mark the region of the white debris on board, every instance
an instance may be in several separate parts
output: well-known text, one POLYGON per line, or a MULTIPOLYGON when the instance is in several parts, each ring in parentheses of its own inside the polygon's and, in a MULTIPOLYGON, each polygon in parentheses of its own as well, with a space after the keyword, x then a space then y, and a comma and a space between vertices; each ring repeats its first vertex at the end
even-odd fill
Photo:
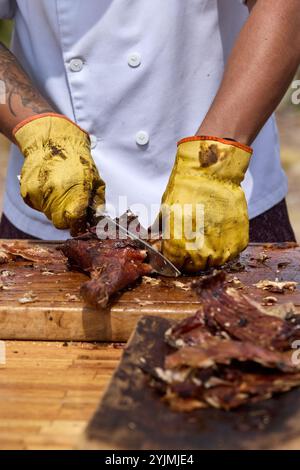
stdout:
POLYGON ((271 292, 284 293, 285 290, 289 290, 291 291, 295 290, 298 283, 294 281, 280 281, 276 278, 275 281, 267 280, 262 280, 255 284, 253 285, 256 287, 260 289, 267 290, 271 292))
POLYGON ((67 300, 71 302, 75 302, 80 301, 79 297, 77 295, 73 294, 67 293, 65 296, 67 300))
POLYGON ((267 296, 262 299, 262 305, 265 306, 271 306, 277 303, 278 301, 278 299, 276 297, 272 296, 267 296))
POLYGON ((8 253, 4 250, 0 248, 0 264, 4 264, 10 261, 10 257, 8 253))
POLYGON ((264 252, 259 253, 258 257, 255 259, 258 261, 262 263, 263 263, 267 260, 270 259, 270 255, 269 257, 266 252, 262 251, 264 252))
POLYGON ((242 283, 239 279, 238 277, 234 276, 233 278, 228 280, 227 282, 237 289, 242 289, 244 287, 242 283))
POLYGON ((18 299, 18 302, 21 304, 33 303, 37 301, 38 300, 38 296, 36 295, 31 291, 26 293, 25 293, 23 297, 18 299))
POLYGON ((14 277, 15 275, 16 274, 12 271, 10 271, 4 270, 6 271, 1 271, 0 274, 1 278, 3 278, 14 277))
POLYGON ((148 284, 152 286, 156 286, 160 284, 161 282, 161 280, 156 278, 154 278, 147 276, 143 276, 143 282, 144 284, 148 284))
POLYGON ((9 270, 2 270, 0 273, 1 277, 13 277, 17 274, 13 271, 9 270))
POLYGON ((186 284, 182 283, 184 282, 179 281, 175 280, 177 281, 173 281, 173 285, 176 287, 181 289, 182 290, 187 291, 191 290, 191 286, 190 283, 186 284))
POLYGON ((9 287, 5 285, 1 282, 0 283, 0 290, 4 290, 2 291, 6 290, 9 290, 9 287))

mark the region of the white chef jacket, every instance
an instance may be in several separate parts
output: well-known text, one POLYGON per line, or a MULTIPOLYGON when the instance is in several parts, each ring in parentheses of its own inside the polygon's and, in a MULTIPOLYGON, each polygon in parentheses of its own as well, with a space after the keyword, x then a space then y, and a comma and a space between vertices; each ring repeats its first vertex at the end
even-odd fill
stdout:
MULTIPOLYGON (((0 0, 0 18, 15 18, 15 25, 12 49, 41 92, 62 113, 74 120, 91 134, 93 157, 103 178, 106 182, 108 207, 120 208, 120 197, 129 206, 140 204, 158 206, 172 168, 176 152, 176 142, 180 139, 194 134, 206 114, 219 87, 227 57, 248 13, 247 8, 238 0, 20 0, 0 0)), ((280 201, 287 193, 286 177, 281 167, 276 126, 273 116, 267 123, 254 143, 254 154, 243 185, 247 198, 250 217, 255 217, 280 201)), ((56 230, 43 214, 29 208, 20 197, 17 176, 21 171, 23 159, 17 148, 13 145, 9 165, 3 213, 22 231, 44 239, 62 239, 69 235, 67 231, 56 230)))

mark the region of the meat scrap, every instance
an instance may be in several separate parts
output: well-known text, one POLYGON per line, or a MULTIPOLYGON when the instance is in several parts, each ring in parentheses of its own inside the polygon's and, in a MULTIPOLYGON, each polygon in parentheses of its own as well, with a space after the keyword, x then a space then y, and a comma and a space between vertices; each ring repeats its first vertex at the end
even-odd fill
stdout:
POLYGON ((173 281, 173 285, 177 288, 178 288, 184 291, 188 291, 191 290, 190 283, 184 283, 180 281, 173 281))
POLYGON ((101 240, 91 237, 89 240, 86 236, 84 239, 75 239, 69 240, 61 247, 62 251, 67 258, 71 267, 78 269, 89 275, 91 279, 82 285, 80 291, 81 295, 86 303, 97 308, 105 308, 108 304, 110 297, 121 290, 137 281, 140 277, 149 275, 152 271, 152 267, 146 263, 147 252, 139 248, 136 242, 129 240, 101 240))
POLYGON ((164 398, 174 410, 181 411, 191 411, 198 408, 210 407, 228 410, 234 409, 247 404, 254 403, 271 398, 274 394, 286 392, 295 387, 300 386, 300 373, 287 374, 273 373, 269 375, 262 373, 247 372, 239 373, 239 371, 229 371, 225 369, 218 372, 221 377, 212 377, 200 386, 195 383, 191 382, 184 384, 179 383, 168 386, 164 398), (226 381, 227 371, 231 374, 226 381))
POLYGON ((262 280, 257 283, 253 285, 260 289, 267 290, 274 293, 284 293, 285 290, 289 290, 291 291, 295 290, 298 283, 294 281, 282 281, 274 280, 276 281, 266 280, 262 280))
POLYGON ((238 278, 238 277, 235 276, 231 279, 227 280, 227 283, 231 285, 231 286, 236 288, 237 289, 243 289, 244 287, 242 283, 238 278))
POLYGON ((65 293, 66 300, 70 302, 76 302, 80 301, 80 300, 77 295, 68 293, 66 295, 65 293))
POLYGON ((195 314, 172 326, 165 334, 165 340, 173 350, 165 358, 163 367, 148 371, 166 402, 176 411, 191 411, 198 408, 212 407, 228 410, 247 404, 267 399, 278 393, 286 392, 292 388, 300 385, 300 367, 292 362, 292 342, 296 339, 300 339, 300 316, 286 309, 286 316, 273 316, 250 298, 235 289, 228 286, 224 272, 220 272, 199 279, 192 284, 202 302, 202 309, 195 314))
POLYGON ((168 344, 173 347, 177 348, 185 346, 191 346, 199 344, 205 344, 214 337, 210 332, 205 326, 205 320, 203 311, 198 311, 194 316, 188 317, 180 322, 170 329, 166 331, 165 335, 165 339, 168 344))
POLYGON ((156 286, 161 284, 161 280, 159 279, 147 276, 143 276, 142 282, 145 284, 151 285, 152 286, 156 286))
POLYGON ((3 264, 8 263, 11 259, 9 255, 4 249, 0 248, 0 265, 3 264))
POLYGON ((12 242, 2 242, 0 246, 0 265, 3 259, 2 263, 6 262, 20 258, 27 261, 48 263, 63 261, 64 259, 61 253, 54 249, 39 246, 38 244, 34 245, 25 241, 16 241, 12 242))
POLYGON ((272 296, 267 296, 262 299, 261 305, 266 306, 271 306, 277 303, 278 299, 276 297, 272 296))
POLYGON ((10 278, 11 278, 15 276, 15 273, 13 271, 3 270, 4 271, 0 271, 0 275, 1 279, 10 278))
POLYGON ((0 281, 0 291, 3 290, 1 291, 9 290, 10 288, 10 287, 4 284, 0 281))
POLYGON ((209 277, 205 277, 194 283, 194 287, 201 299, 205 313, 205 317, 206 327, 214 334, 219 335, 224 331, 232 338, 242 341, 249 341, 272 350, 289 350, 293 341, 300 338, 300 330, 287 321, 285 321, 275 316, 267 315, 265 309, 249 297, 232 288, 224 288, 225 274, 221 272, 209 277))
POLYGON ((26 304, 33 303, 37 301, 38 301, 38 296, 36 295, 31 291, 26 293, 25 293, 23 297, 19 298, 18 301, 21 304, 26 304))
POLYGON ((167 369, 173 369, 179 366, 189 367, 193 368, 197 367, 204 369, 220 364, 229 364, 235 361, 243 362, 250 361, 257 363, 270 368, 276 368, 285 372, 293 372, 295 368, 292 363, 290 355, 285 355, 281 353, 265 349, 250 342, 246 342, 227 340, 220 340, 213 338, 202 345, 198 345, 193 347, 185 347, 180 349, 166 358, 165 365, 167 369))

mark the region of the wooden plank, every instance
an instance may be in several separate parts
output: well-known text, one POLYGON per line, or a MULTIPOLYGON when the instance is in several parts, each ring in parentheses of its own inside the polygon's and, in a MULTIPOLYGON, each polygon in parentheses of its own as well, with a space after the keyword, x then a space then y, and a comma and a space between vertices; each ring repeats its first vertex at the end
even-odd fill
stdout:
MULTIPOLYGON (((197 298, 194 292, 177 286, 174 279, 158 278, 160 282, 157 286, 139 282, 135 287, 120 294, 105 311, 99 311, 85 306, 78 297, 80 285, 87 279, 82 273, 68 271, 65 263, 61 261, 46 266, 29 262, 19 261, 0 266, 0 272, 10 271, 13 275, 0 278, 8 290, 0 290, 0 339, 72 341, 127 341, 140 318, 144 315, 156 316, 165 318, 180 319, 197 311, 201 305, 201 300, 197 298), (36 303, 20 304, 18 300, 31 290, 37 297, 36 303)), ((266 248, 261 245, 250 245, 239 259, 245 271, 228 273, 228 279, 237 276, 244 285, 244 292, 259 301, 269 293, 252 286, 264 277, 273 280, 277 277, 281 280, 294 280, 300 283, 300 247, 288 248, 283 246, 276 249, 272 245, 266 248), (263 250, 268 257, 264 262, 259 261, 260 254, 263 250), (278 269, 278 263, 289 263, 283 266, 278 269)), ((293 301, 300 312, 300 291, 298 287, 294 292, 275 295, 280 303, 293 301)), ((182 277, 179 281, 188 286, 194 278, 182 277)), ((36 245, 55 247, 53 243, 48 244, 40 242, 36 245)))
POLYGON ((7 364, 0 367, 0 449, 72 449, 76 447, 79 438, 96 407, 103 392, 119 360, 121 353, 121 348, 117 349, 111 344, 104 345, 89 343, 69 343, 64 347, 62 343, 52 342, 24 342, 6 341, 7 364))
POLYGON ((145 317, 139 321, 136 331, 124 353, 120 365, 116 371, 97 411, 87 428, 81 441, 80 448, 87 449, 141 450, 148 449, 154 450, 239 449, 300 449, 300 388, 272 399, 229 412, 213 409, 196 410, 190 413, 182 413, 171 411, 167 404, 162 402, 159 395, 150 385, 147 378, 140 368, 142 358, 153 367, 161 367, 166 353, 170 348, 164 343, 164 333, 171 325, 172 321, 156 317, 145 317))

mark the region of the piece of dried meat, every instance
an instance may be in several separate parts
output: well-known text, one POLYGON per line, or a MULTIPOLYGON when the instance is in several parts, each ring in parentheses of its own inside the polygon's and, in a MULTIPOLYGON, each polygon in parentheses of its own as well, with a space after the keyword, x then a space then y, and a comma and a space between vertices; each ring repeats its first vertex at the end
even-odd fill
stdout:
POLYGON ((200 279, 194 283, 194 287, 200 296, 203 303, 203 309, 205 313, 206 323, 208 329, 216 334, 220 333, 224 331, 232 337, 241 341, 249 341, 271 349, 284 350, 290 349, 293 341, 300 338, 300 330, 298 326, 293 326, 288 322, 272 315, 267 315, 263 307, 249 297, 234 289, 230 288, 224 288, 225 274, 221 272, 212 276, 200 279))
POLYGON ((254 285, 255 287, 275 293, 284 293, 286 289, 291 291, 295 290, 298 283, 294 281, 282 281, 274 280, 276 281, 266 280, 262 280, 255 284, 254 285))
POLYGON ((15 241, 13 242, 2 242, 0 248, 3 251, 12 259, 21 258, 25 260, 35 262, 52 263, 61 261, 65 261, 62 255, 58 250, 39 246, 37 241, 37 245, 24 241, 15 241))
POLYGON ((130 240, 123 240, 73 239, 66 242, 61 248, 64 254, 68 259, 71 266, 83 271, 92 278, 81 286, 80 292, 86 303, 92 306, 104 309, 107 305, 111 296, 135 282, 143 276, 148 275, 152 272, 152 267, 146 262, 147 254, 144 250, 140 249, 134 241, 130 240))

